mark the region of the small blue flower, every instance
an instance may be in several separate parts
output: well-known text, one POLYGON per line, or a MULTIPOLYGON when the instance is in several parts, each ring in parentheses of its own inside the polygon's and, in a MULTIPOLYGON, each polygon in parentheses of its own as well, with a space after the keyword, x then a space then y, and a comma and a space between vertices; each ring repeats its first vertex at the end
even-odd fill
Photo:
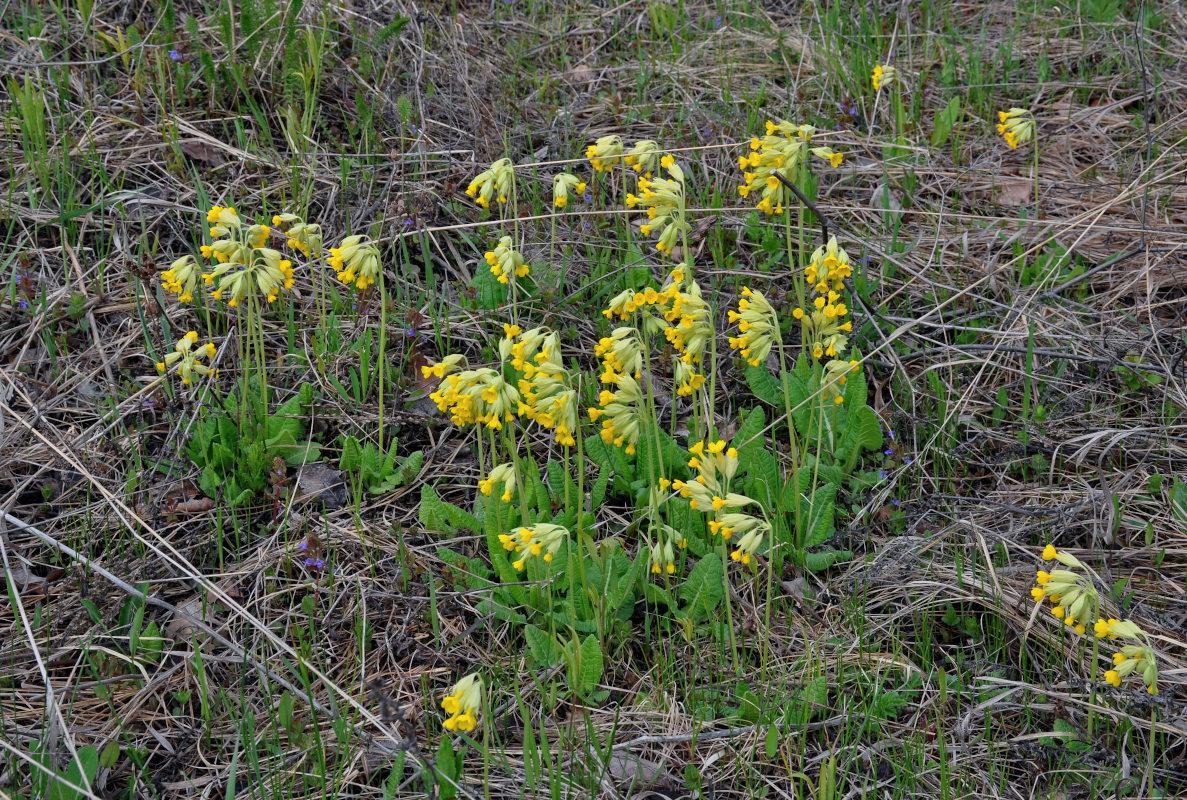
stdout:
POLYGON ((904 463, 908 465, 912 464, 912 459, 909 457, 904 457, 904 463))
POLYGON ((887 434, 890 440, 893 441, 895 440, 895 435, 893 430, 886 430, 887 434))
POLYGON ((885 480, 888 476, 888 471, 884 469, 881 469, 878 474, 880 480, 885 480))
POLYGON ((890 456, 893 455, 893 450, 889 448, 885 450, 884 451, 884 455, 890 456))
POLYGON ((897 498, 892 500, 892 504, 897 507, 900 503, 900 502, 897 498))
POLYGON ((715 19, 715 27, 720 28, 723 22, 723 18, 722 15, 717 15, 715 19))
POLYGON ((173 49, 168 50, 168 55, 171 60, 175 62, 181 61, 183 60, 183 56, 180 51, 173 49))
POLYGON ((298 545, 298 550, 304 551, 308 549, 308 541, 303 539, 298 545))

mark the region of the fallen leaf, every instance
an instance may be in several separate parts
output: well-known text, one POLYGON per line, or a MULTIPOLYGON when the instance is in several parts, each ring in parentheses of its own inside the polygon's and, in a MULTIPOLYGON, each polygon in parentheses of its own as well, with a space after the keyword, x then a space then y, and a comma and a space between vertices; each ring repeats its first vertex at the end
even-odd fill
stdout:
POLYGON ((348 498, 347 489, 340 471, 322 461, 302 465, 298 471, 297 478, 298 486, 306 499, 319 499, 327 510, 336 510, 345 506, 348 498))
POLYGON ((202 140, 187 140, 178 143, 182 153, 191 159, 212 168, 217 168, 227 163, 227 159, 221 150, 202 140))
POLYGON ((1034 183, 1028 180, 1016 179, 1005 179, 1000 184, 999 202, 1004 206, 1017 207, 1027 204, 1032 198, 1034 183))

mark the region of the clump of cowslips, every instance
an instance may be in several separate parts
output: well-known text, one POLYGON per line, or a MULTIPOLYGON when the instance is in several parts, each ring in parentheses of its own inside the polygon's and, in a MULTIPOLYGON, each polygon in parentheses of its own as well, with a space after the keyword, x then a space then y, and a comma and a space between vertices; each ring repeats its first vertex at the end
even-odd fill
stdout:
POLYGON ((444 697, 441 704, 443 709, 450 716, 442 723, 447 730, 468 732, 474 730, 477 724, 477 716, 481 709, 484 687, 481 678, 476 674, 471 674, 458 681, 449 694, 444 697))
POLYGON ((177 295, 180 303, 189 303, 193 301, 193 293, 197 286, 202 270, 192 255, 187 254, 172 262, 170 268, 161 272, 160 277, 162 288, 166 291, 177 295))
POLYGON ((737 510, 757 503, 752 498, 730 491, 730 483, 739 468, 738 452, 722 440, 713 442, 699 441, 689 448, 690 459, 687 465, 698 473, 692 481, 675 481, 672 485, 694 510, 714 514, 708 525, 711 534, 728 541, 735 536, 739 536, 735 550, 731 554, 732 560, 748 565, 764 538, 770 531, 770 524, 766 520, 737 510))
POLYGON ((1086 626, 1098 618, 1099 596, 1091 577, 1081 572, 1085 566, 1070 553, 1058 551, 1049 543, 1042 552, 1043 561, 1055 560, 1069 569, 1057 569, 1050 572, 1039 570, 1036 576, 1036 585, 1031 591, 1032 597, 1038 601, 1049 599, 1053 605, 1051 612, 1056 618, 1061 620, 1078 634, 1085 634, 1086 626))
POLYGON ((155 366, 160 374, 173 373, 180 375, 183 384, 191 385, 193 375, 201 377, 218 374, 200 361, 204 358, 211 359, 215 354, 216 350, 212 342, 196 348, 194 348, 199 335, 194 331, 189 331, 175 345, 173 352, 167 353, 162 362, 157 362, 155 366))
POLYGON ((631 208, 641 205, 646 211, 648 220, 640 225, 640 233, 647 237, 653 230, 662 229, 656 247, 660 252, 670 254, 679 237, 687 234, 690 228, 685 218, 685 180, 683 172, 675 163, 672 155, 664 155, 660 160, 661 165, 668 171, 669 178, 651 178, 641 177, 638 182, 639 195, 628 193, 626 197, 626 205, 631 208))
POLYGON ((473 179, 465 191, 467 195, 475 199, 476 203, 484 208, 489 208, 491 199, 496 199, 500 203, 507 203, 512 190, 514 175, 512 163, 509 158, 502 158, 492 163, 492 165, 473 179))
POLYGON ((286 238, 286 247, 303 253, 306 257, 319 258, 323 255, 323 240, 320 225, 307 223, 298 216, 290 213, 284 213, 272 216, 272 225, 281 229, 286 238))
POLYGON ((810 154, 827 161, 834 167, 839 167, 843 160, 843 154, 828 147, 811 147, 811 140, 818 130, 809 124, 796 126, 786 121, 775 122, 766 121, 766 137, 751 137, 750 153, 739 158, 739 167, 743 172, 743 183, 737 188, 742 199, 756 193, 760 198, 756 207, 768 215, 780 214, 793 197, 790 191, 779 179, 779 175, 795 183, 800 169, 810 154))
POLYGON ((1035 117, 1029 110, 1015 107, 1008 110, 998 112, 999 122, 996 127, 998 132, 1012 149, 1031 140, 1034 136, 1035 130, 1035 117))
POLYGON ((501 497, 502 502, 510 502, 516 487, 517 471, 514 462, 506 462, 493 466, 486 479, 479 481, 479 491, 486 496, 492 496, 496 486, 501 486, 503 490, 501 497))
POLYGON ((728 343, 731 348, 740 351, 740 355, 752 366, 757 366, 767 359, 778 332, 778 321, 776 313, 763 294, 752 290, 747 285, 742 291, 743 296, 738 302, 738 311, 728 310, 728 321, 738 325, 740 336, 728 338, 728 343))
POLYGON ((645 178, 650 178, 655 169, 656 165, 660 160, 661 156, 659 145, 655 141, 649 140, 640 140, 623 157, 624 163, 645 178))
POLYGON ((452 423, 460 427, 473 424, 483 424, 493 430, 500 430, 505 423, 515 419, 520 401, 520 395, 516 388, 506 381, 501 373, 489 368, 482 368, 452 372, 464 361, 457 356, 448 356, 439 364, 422 366, 422 373, 426 376, 444 373, 444 378, 436 390, 428 395, 441 412, 448 412, 452 423))
POLYGON ((602 173, 619 160, 623 152, 623 145, 620 137, 616 135, 609 135, 598 138, 595 143, 588 146, 586 154, 594 170, 602 173))
POLYGON ((338 280, 347 285, 354 285, 361 293, 376 283, 381 267, 378 247, 365 235, 354 235, 344 238, 338 247, 330 249, 329 264, 335 271, 338 280))
POLYGON ((210 234, 214 239, 211 245, 201 246, 202 255, 217 262, 211 272, 202 275, 205 286, 214 287, 211 296, 217 300, 227 295, 228 306, 236 307, 245 299, 258 292, 270 303, 274 302, 282 289, 291 289, 294 284, 293 264, 278 251, 264 246, 271 232, 269 226, 257 225, 245 226, 233 208, 214 206, 208 211, 207 220, 211 225, 210 234))
POLYGON ((540 557, 546 562, 551 562, 562 544, 570 533, 564 526, 548 523, 538 523, 530 527, 519 527, 509 534, 500 534, 499 539, 505 549, 521 556, 512 563, 516 570, 524 570, 528 557, 540 557))
POLYGON ((559 335, 545 328, 535 328, 523 333, 517 325, 504 324, 505 337, 500 343, 500 356, 505 363, 510 357, 510 365, 524 376, 517 383, 521 398, 517 410, 518 414, 552 431, 558 444, 568 447, 576 446, 575 434, 578 430, 576 391, 570 386, 567 372, 564 368, 559 335))
POLYGON ((568 205, 570 193, 580 196, 586 193, 586 183, 576 176, 568 173, 560 173, 553 177, 553 203, 556 208, 564 208, 568 205))
POLYGON ((873 70, 871 77, 872 86, 875 91, 879 91, 884 87, 892 86, 902 81, 901 75, 893 65, 876 65, 873 70))
POLYGON ((814 358, 839 356, 848 344, 847 334, 852 331, 852 322, 843 320, 849 311, 841 296, 844 286, 843 280, 853 274, 848 255, 833 236, 827 244, 817 248, 804 272, 805 278, 814 296, 806 309, 798 307, 793 310, 793 316, 801 321, 806 345, 814 358))
POLYGON ((629 374, 618 374, 614 379, 615 390, 603 390, 599 396, 599 407, 588 409, 590 420, 596 422, 601 418, 601 427, 600 436, 605 443, 621 447, 628 455, 635 454, 641 428, 641 424, 645 416, 644 395, 637 380, 629 374))
POLYGON ((1157 694, 1158 669, 1155 655, 1146 633, 1130 620, 1106 619, 1098 619, 1094 627, 1095 635, 1099 638, 1130 640, 1135 644, 1122 645, 1112 658, 1114 668, 1105 672, 1104 676, 1107 683, 1116 687, 1120 686, 1121 680, 1131 674, 1140 674, 1149 694, 1157 694))
POLYGON ((514 249, 511 237, 503 235, 494 249, 485 253, 484 258, 492 273, 500 283, 507 285, 512 280, 525 277, 531 272, 521 252, 514 249))

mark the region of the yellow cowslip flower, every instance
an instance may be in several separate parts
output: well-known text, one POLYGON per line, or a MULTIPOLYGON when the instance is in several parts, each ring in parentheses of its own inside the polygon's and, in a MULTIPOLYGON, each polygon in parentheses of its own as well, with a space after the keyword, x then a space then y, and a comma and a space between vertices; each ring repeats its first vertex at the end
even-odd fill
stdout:
POLYGON ((999 121, 996 127, 998 132, 1012 149, 1016 149, 1019 144, 1023 144, 1029 141, 1034 137, 1036 125, 1034 115, 1029 110, 1021 108, 1012 108, 1007 111, 998 111, 999 121))
POLYGON ((508 534, 500 534, 499 539, 505 550, 519 554, 521 557, 512 562, 516 570, 523 570, 528 557, 540 557, 546 562, 551 562, 562 544, 570 533, 565 527, 549 523, 538 523, 530 527, 521 527, 508 534))
POLYGON ((180 303, 190 303, 193 299, 193 293, 198 284, 198 279, 202 271, 193 256, 188 254, 175 260, 168 269, 161 272, 160 277, 162 288, 166 291, 177 295, 180 303))
MULTIPOLYGON (((730 554, 731 559, 744 565, 749 565, 755 553, 770 529, 769 523, 749 515, 739 514, 735 515, 726 515, 733 524, 729 529, 731 534, 738 532, 741 536, 736 547, 730 554)), ((723 518, 719 532, 726 530, 726 523, 723 518)), ((722 533, 723 537, 729 539, 722 533)))
POLYGON ((491 166, 474 178, 465 191, 467 195, 475 199, 476 204, 488 209, 491 199, 496 197, 499 203, 507 203, 512 190, 514 175, 512 163, 507 157, 494 161, 491 166))
POLYGON ((302 252, 306 257, 319 258, 323 255, 323 240, 320 225, 307 223, 295 214, 284 213, 272 216, 272 224, 281 229, 286 237, 286 247, 302 252))
MULTIPOLYGON (((1053 546, 1047 545, 1042 554, 1044 560, 1057 560, 1071 569, 1048 572, 1040 570, 1036 575, 1036 585, 1031 591, 1032 597, 1040 602, 1046 597, 1053 603, 1052 614, 1074 630, 1078 634, 1084 634, 1088 623, 1097 618, 1100 603, 1098 593, 1090 576, 1076 571, 1084 568, 1081 562, 1070 554, 1056 551, 1053 546)), ((1098 630, 1094 624, 1094 634, 1098 630)))
POLYGON ((835 236, 830 236, 827 244, 819 247, 812 254, 809 264, 805 269, 805 277, 809 285, 813 286, 815 293, 826 294, 830 288, 838 293, 844 288, 843 281, 853 275, 849 255, 839 244, 835 236))
POLYGON ((859 362, 855 360, 844 361, 840 360, 831 360, 825 364, 822 380, 823 397, 826 401, 831 399, 834 404, 839 405, 844 402, 844 386, 847 382, 847 376, 859 369, 859 362))
POLYGON ((624 163, 640 174, 649 179, 661 157, 659 146, 654 140, 640 140, 623 157, 624 163))
POLYGON ((447 730, 469 732, 476 728, 478 714, 481 709, 484 688, 481 678, 476 674, 471 674, 458 681, 450 692, 442 701, 441 706, 449 716, 443 724, 447 730))
POLYGON ((522 397, 518 410, 519 415, 527 418, 552 431, 558 444, 567 447, 576 446, 575 434, 578 430, 576 391, 568 386, 566 373, 560 365, 547 361, 540 364, 531 379, 522 380, 519 387, 522 397))
POLYGON ((175 344, 174 351, 166 354, 163 361, 155 364, 159 373, 173 372, 181 376, 183 385, 191 385, 193 374, 202 377, 216 374, 216 371, 201 363, 200 359, 211 359, 215 354, 216 350, 212 342, 194 349, 198 336, 195 331, 189 331, 175 344))
POLYGON ((637 329, 633 327, 620 327, 614 329, 610 336, 601 338, 595 348, 595 355, 602 359, 604 370, 601 376, 601 382, 607 384, 616 384, 618 376, 625 374, 630 375, 637 379, 641 377, 641 369, 643 361, 643 344, 637 329))
POLYGON ((458 354, 452 354, 447 356, 438 363, 434 365, 421 365, 421 372, 423 377, 428 378, 434 376, 438 378, 443 378, 449 373, 465 365, 465 356, 458 354))
POLYGON ((507 462, 496 465, 492 468, 486 479, 479 481, 478 487, 481 493, 486 496, 492 496, 496 485, 501 485, 503 489, 501 499, 505 502, 510 502, 516 489, 517 474, 516 465, 512 462, 507 462))
POLYGON ((669 178, 651 178, 641 177, 638 182, 639 195, 628 194, 626 203, 630 207, 642 206, 646 210, 647 221, 640 224, 640 233, 647 237, 652 231, 662 228, 656 247, 660 252, 670 253, 681 234, 687 234, 691 229, 685 218, 685 175, 669 156, 664 156, 660 163, 668 172, 669 178))
POLYGON ((740 355, 752 366, 757 366, 766 360, 779 330, 777 315, 761 292, 755 292, 745 286, 742 291, 743 297, 738 301, 738 311, 729 310, 727 315, 729 322, 737 324, 741 335, 737 337, 729 337, 728 342, 730 347, 740 351, 740 355))
POLYGON ((207 222, 211 224, 209 233, 212 238, 221 238, 233 231, 237 231, 242 227, 242 223, 235 209, 231 207, 216 206, 211 207, 207 214, 207 222))
POLYGON ((237 307, 250 293, 259 291, 269 303, 276 301, 281 289, 291 289, 294 283, 294 274, 291 261, 284 258, 280 252, 269 248, 259 248, 249 251, 247 263, 238 261, 245 251, 237 251, 236 257, 219 264, 209 274, 204 274, 203 278, 207 285, 212 285, 215 279, 219 279, 219 286, 210 293, 214 299, 223 299, 226 294, 229 307, 237 307))
POLYGON ((835 168, 843 162, 843 154, 828 147, 811 147, 810 143, 817 131, 810 125, 794 125, 788 121, 766 122, 766 137, 753 137, 750 142, 750 153, 739 158, 739 167, 743 173, 743 182, 738 188, 740 197, 747 198, 753 194, 759 196, 756 208, 769 215, 782 213, 786 204, 796 199, 777 176, 781 175, 792 182, 799 180, 799 170, 810 154, 828 161, 835 168))
POLYGON ((515 418, 520 400, 519 391, 507 382, 499 372, 488 367, 447 374, 436 390, 429 395, 440 411, 450 413, 451 422, 459 427, 481 423, 493 430, 500 430, 504 423, 515 418))
POLYGON ((598 172, 602 172, 615 163, 623 153, 623 145, 621 139, 616 135, 609 135, 598 138, 595 143, 588 146, 586 153, 594 170, 598 172))
POLYGON ((617 376, 615 381, 616 391, 603 390, 599 397, 599 408, 589 409, 589 417, 595 422, 602 418, 600 436, 604 442, 623 448, 628 455, 635 453, 640 431, 640 419, 643 413, 644 396, 638 383, 631 375, 622 374, 617 376))
POLYGON ((650 570, 652 574, 672 574, 676 573, 675 558, 675 551, 682 538, 677 531, 666 525, 661 525, 661 534, 649 548, 649 554, 650 570))
POLYGON ((485 253, 484 258, 492 273, 501 284, 509 284, 510 280, 525 277, 530 273, 530 269, 521 253, 514 249, 511 237, 503 235, 493 250, 485 253))
POLYGON ((678 396, 690 396, 705 383, 703 363, 705 349, 713 334, 712 316, 698 284, 690 279, 687 290, 681 288, 684 278, 683 270, 676 268, 669 277, 669 282, 661 294, 659 306, 664 308, 663 317, 668 324, 664 329, 665 338, 672 345, 678 356, 674 368, 674 380, 678 396))
POLYGON ((365 235, 353 235, 344 238, 336 248, 330 248, 328 259, 329 266, 335 270, 338 280, 347 285, 353 285, 360 291, 364 291, 376 283, 381 268, 378 247, 365 235))
POLYGON ((1098 638, 1108 638, 1114 640, 1119 638, 1140 639, 1144 638, 1144 634, 1136 624, 1129 620, 1124 621, 1114 618, 1106 620, 1101 618, 1094 624, 1094 635, 1098 638))
POLYGON ((1122 679, 1132 673, 1138 673, 1145 684, 1147 692, 1152 695, 1158 693, 1157 681, 1158 675, 1157 663, 1153 649, 1147 644, 1143 644, 1123 646, 1113 657, 1114 669, 1106 671, 1104 676, 1107 683, 1119 688, 1122 679))
POLYGON ((568 173, 560 173, 553 177, 553 199, 555 208, 564 208, 568 204, 569 192, 582 196, 586 190, 586 183, 576 176, 568 173))
POLYGON ((531 379, 542 363, 549 362, 558 367, 562 366, 559 335, 543 327, 533 328, 523 333, 518 326, 504 324, 505 337, 499 343, 500 358, 504 361, 510 360, 511 366, 522 373, 526 379, 531 379))
POLYGON ((885 86, 891 86, 902 81, 901 76, 894 66, 890 65, 876 65, 873 70, 871 77, 873 88, 876 92, 881 90, 885 86))

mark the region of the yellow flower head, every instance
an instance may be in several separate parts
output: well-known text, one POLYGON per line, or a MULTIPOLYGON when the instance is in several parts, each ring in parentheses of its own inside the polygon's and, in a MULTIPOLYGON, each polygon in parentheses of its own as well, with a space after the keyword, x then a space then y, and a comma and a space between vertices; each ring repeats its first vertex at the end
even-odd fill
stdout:
POLYGON ((506 203, 512 192, 514 180, 514 171, 510 159, 504 158, 494 161, 489 168, 481 173, 472 180, 465 191, 467 195, 475 199, 476 203, 484 208, 488 208, 492 199, 496 199, 501 203, 506 203))
POLYGON ((609 135, 598 138, 595 143, 588 146, 586 153, 594 170, 598 172, 603 172, 619 160, 623 152, 623 145, 621 139, 616 135, 609 135))
POLYGON ((447 730, 468 732, 475 729, 477 722, 477 715, 481 709, 484 688, 481 678, 476 674, 471 674, 458 681, 449 694, 444 697, 441 704, 443 709, 450 716, 442 723, 447 730))
POLYGON ((1036 122, 1034 116, 1029 110, 1021 108, 1012 108, 1007 111, 998 111, 999 121, 996 127, 998 132, 1013 150, 1034 138, 1036 127, 1036 122))

